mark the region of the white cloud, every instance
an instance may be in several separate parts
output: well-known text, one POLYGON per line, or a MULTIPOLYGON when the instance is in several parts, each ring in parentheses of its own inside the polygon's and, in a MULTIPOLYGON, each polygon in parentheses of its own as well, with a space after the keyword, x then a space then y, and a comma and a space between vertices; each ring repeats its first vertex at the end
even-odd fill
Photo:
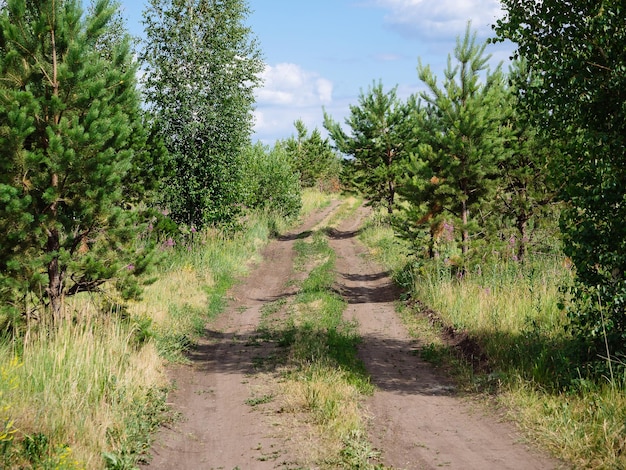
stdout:
POLYGON ((303 121, 311 132, 316 126, 319 130, 323 116, 322 107, 333 106, 333 81, 323 77, 318 73, 305 70, 295 63, 280 63, 275 65, 267 65, 262 75, 264 85, 256 91, 255 130, 255 138, 272 145, 278 136, 286 136, 295 134, 294 122, 299 119, 303 121))
POLYGON ((319 99, 323 104, 330 104, 332 101, 333 84, 330 80, 323 78, 319 78, 316 82, 316 88, 318 93, 319 99))
POLYGON ((390 11, 385 20, 390 27, 405 35, 431 39, 446 39, 453 35, 458 35, 464 32, 468 20, 472 20, 472 27, 482 38, 491 34, 491 24, 503 16, 499 0, 375 0, 375 4, 390 11))
POLYGON ((281 63, 274 66, 267 65, 264 71, 261 75, 264 83, 263 87, 257 92, 257 102, 261 105, 290 105, 298 107, 329 104, 332 100, 333 83, 328 79, 321 77, 317 73, 306 71, 296 64, 288 63, 281 63))

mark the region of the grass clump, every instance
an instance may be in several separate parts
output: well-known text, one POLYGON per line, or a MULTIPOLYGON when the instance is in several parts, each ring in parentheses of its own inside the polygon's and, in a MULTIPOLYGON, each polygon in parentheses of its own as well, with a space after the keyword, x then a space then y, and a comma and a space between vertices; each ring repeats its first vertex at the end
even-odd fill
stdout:
MULTIPOLYGON (((15 387, 2 391, 15 427, 11 438, 0 450, 3 468, 104 468, 103 455, 113 452, 127 459, 129 469, 149 447, 150 435, 163 418, 160 414, 164 406, 166 381, 161 362, 152 343, 144 344, 139 350, 132 339, 133 331, 129 324, 108 320, 85 325, 66 322, 58 326, 53 335, 47 330, 33 331, 19 354, 22 366, 14 371, 15 387)), ((0 351, 0 361, 10 363, 16 355, 15 349, 5 345, 0 351)))
POLYGON ((333 197, 330 193, 320 191, 310 188, 303 188, 301 197, 302 199, 301 217, 305 217, 307 216, 316 210, 324 208, 329 206, 333 197))

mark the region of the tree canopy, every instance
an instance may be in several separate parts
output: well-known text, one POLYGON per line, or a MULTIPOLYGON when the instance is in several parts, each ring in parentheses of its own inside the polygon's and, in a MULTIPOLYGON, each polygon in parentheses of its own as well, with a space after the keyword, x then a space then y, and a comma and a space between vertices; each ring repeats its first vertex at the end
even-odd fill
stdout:
POLYGON ((250 30, 244 23, 249 11, 244 0, 150 0, 145 12, 146 40, 142 57, 145 68, 145 95, 147 103, 158 124, 158 131, 170 155, 172 167, 164 182, 163 203, 171 212, 171 217, 177 222, 200 227, 207 224, 229 222, 234 218, 242 201, 241 152, 249 142, 253 123, 252 108, 254 101, 254 89, 258 86, 263 65, 257 43, 250 30))
POLYGON ((495 27, 499 39, 509 39, 518 45, 517 55, 527 60, 531 70, 540 79, 519 84, 526 105, 538 123, 551 137, 562 140, 564 155, 557 175, 563 182, 562 199, 568 204, 561 223, 564 236, 565 251, 575 264, 578 283, 573 292, 577 302, 570 312, 582 334, 600 341, 606 332, 614 347, 623 352, 626 336, 626 226, 623 222, 626 218, 626 125, 626 7, 621 0, 563 2, 556 0, 532 1, 502 0, 506 15, 495 27))
POLYGON ((118 287, 129 295, 136 292, 130 278, 144 272, 151 258, 140 244, 133 243, 141 229, 136 210, 128 207, 125 195, 130 190, 126 176, 141 159, 146 135, 142 127, 140 101, 135 80, 136 70, 126 34, 108 42, 110 49, 104 51, 101 46, 111 27, 117 6, 109 0, 98 0, 86 16, 78 0, 29 2, 9 0, 0 12, 0 147, 3 156, 0 162, 0 231, 4 234, 0 244, 0 295, 6 308, 22 312, 32 306, 30 296, 49 305, 54 318, 61 316, 64 296, 94 290, 108 280, 116 279, 118 287))
POLYGON ((294 168, 299 172, 301 182, 303 187, 311 187, 330 188, 334 185, 338 185, 338 176, 341 166, 339 157, 333 149, 328 139, 324 139, 318 129, 314 129, 310 134, 302 120, 296 120, 294 124, 298 135, 285 140, 282 144, 292 159, 294 168))

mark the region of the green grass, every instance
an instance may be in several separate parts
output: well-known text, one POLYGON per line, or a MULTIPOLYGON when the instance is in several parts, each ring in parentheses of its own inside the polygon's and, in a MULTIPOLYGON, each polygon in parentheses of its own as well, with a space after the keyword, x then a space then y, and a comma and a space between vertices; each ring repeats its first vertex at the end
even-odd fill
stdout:
POLYGON ((335 255, 321 229, 313 232, 305 238, 297 241, 295 247, 297 254, 296 266, 308 272, 308 276, 301 282, 297 295, 288 304, 284 301, 266 306, 263 312, 261 327, 265 334, 275 339, 284 349, 285 359, 280 361, 283 378, 280 386, 284 410, 297 415, 304 413, 316 426, 316 445, 311 447, 309 462, 319 468, 376 468, 374 463, 377 456, 367 441, 361 405, 363 398, 374 391, 363 363, 356 356, 356 347, 360 341, 356 324, 344 321, 342 315, 346 307, 346 302, 331 289, 334 279, 335 255))
POLYGON ((559 288, 569 282, 572 274, 565 260, 557 255, 532 257, 524 264, 509 262, 477 266, 460 279, 444 262, 416 265, 412 263, 404 243, 395 238, 392 229, 379 217, 369 221, 360 237, 370 248, 370 253, 395 272, 396 280, 409 289, 413 300, 401 312, 409 329, 427 344, 421 351, 423 357, 452 371, 469 392, 485 394, 487 400, 496 400, 510 410, 510 415, 525 431, 530 438, 576 468, 626 469, 626 377, 591 378, 579 360, 580 345, 568 332, 566 315, 559 307, 559 302, 565 301, 559 288), (440 335, 441 329, 450 327, 467 335, 476 349, 474 353, 484 356, 481 361, 473 362, 469 357, 459 357, 455 350, 448 348, 440 335), (437 324, 433 326, 424 313, 437 317, 437 324))
POLYGON ((246 266, 258 260, 260 250, 266 243, 272 228, 279 225, 276 219, 269 220, 267 213, 248 217, 243 232, 229 236, 217 230, 208 230, 195 234, 193 243, 182 240, 176 246, 164 249, 156 281, 147 287, 141 301, 122 306, 112 294, 94 295, 82 294, 67 300, 67 308, 73 318, 53 332, 32 326, 24 337, 7 339, 0 342, 0 468, 101 469, 134 469, 149 449, 153 432, 160 423, 170 418, 165 405, 169 383, 164 372, 165 361, 184 361, 186 352, 203 332, 205 324, 220 313, 227 301, 226 291, 246 273, 246 266))
MULTIPOLYGON (((1 468, 20 468, 31 465, 37 468, 103 468, 102 454, 113 452, 133 462, 148 447, 151 433, 160 421, 158 415, 164 406, 166 381, 162 371, 162 365, 153 343, 149 342, 139 347, 134 340, 132 327, 126 323, 107 320, 87 326, 67 323, 60 326, 54 334, 44 331, 33 331, 19 354, 21 366, 13 371, 13 379, 17 385, 3 393, 8 412, 14 422, 13 440, 0 450, 1 468)), ((2 363, 9 363, 16 351, 5 345, 0 351, 2 363)))
POLYGON ((308 188, 305 188, 302 193, 302 203, 301 216, 304 217, 308 216, 311 213, 316 210, 327 207, 332 201, 332 197, 329 193, 321 192, 320 191, 308 188))
POLYGON ((507 381, 528 380, 543 388, 557 391, 568 385, 573 339, 565 332, 566 314, 558 307, 560 300, 559 287, 569 280, 570 272, 561 267, 560 260, 553 258, 534 259, 529 265, 505 263, 470 272, 461 280, 456 279, 445 266, 422 267, 415 282, 414 296, 437 313, 444 325, 451 326, 457 331, 469 333, 487 355, 492 376, 507 381))

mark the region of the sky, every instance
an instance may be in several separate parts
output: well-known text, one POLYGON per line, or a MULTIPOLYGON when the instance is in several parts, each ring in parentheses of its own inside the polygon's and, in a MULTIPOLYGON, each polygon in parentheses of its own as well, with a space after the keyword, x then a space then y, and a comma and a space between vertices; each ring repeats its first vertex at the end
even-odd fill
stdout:
MULTIPOLYGON (((264 85, 257 89, 253 141, 259 140, 269 145, 295 134, 294 122, 300 118, 310 131, 316 128, 326 135, 323 125, 324 110, 336 121, 343 122, 350 112, 350 105, 358 105, 358 96, 380 81, 387 92, 397 85, 397 94, 402 99, 425 89, 417 74, 418 57, 442 80, 448 56, 454 49, 457 37, 462 36, 469 20, 481 43, 493 35, 491 25, 502 16, 499 0, 247 0, 251 13, 245 21, 258 41, 266 66, 262 76, 264 85)), ((122 0, 121 4, 131 33, 138 36, 143 35, 142 14, 146 2, 140 0, 122 0)), ((502 62, 506 71, 513 44, 487 45, 486 53, 492 53, 491 68, 502 62)))

